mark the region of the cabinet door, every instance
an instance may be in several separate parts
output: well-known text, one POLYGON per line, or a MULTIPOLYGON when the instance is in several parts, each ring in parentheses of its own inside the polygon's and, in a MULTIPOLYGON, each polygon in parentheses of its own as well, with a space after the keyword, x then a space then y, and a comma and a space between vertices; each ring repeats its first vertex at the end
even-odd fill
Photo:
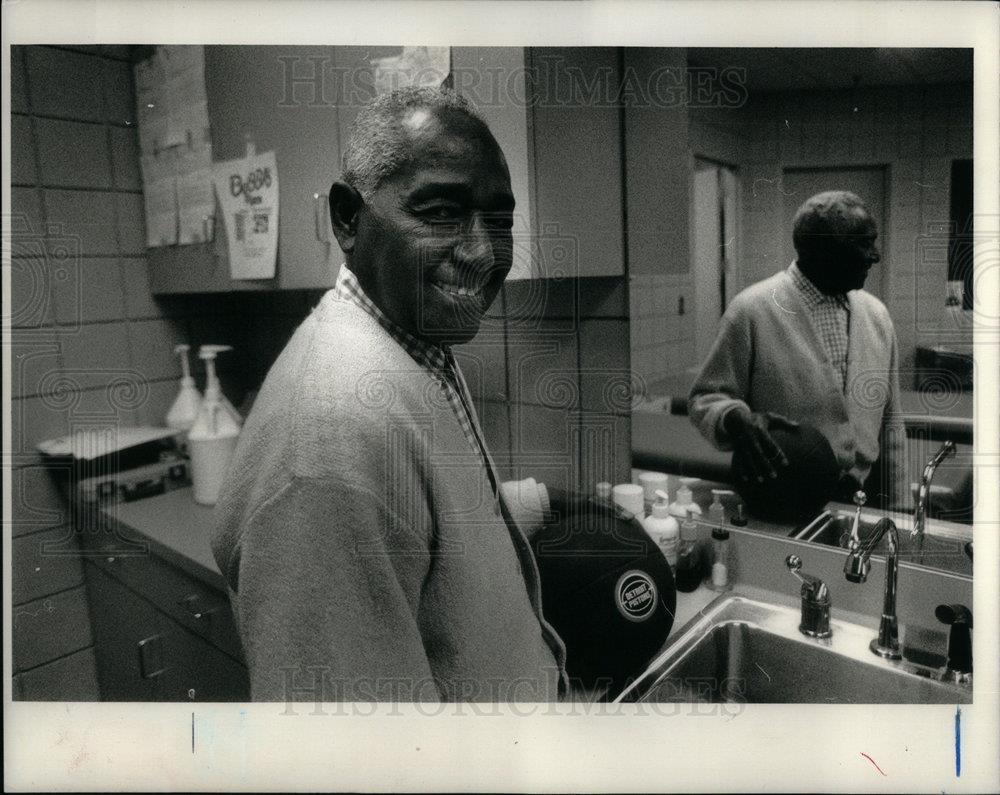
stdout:
POLYGON ((157 612, 146 602, 88 561, 85 566, 95 646, 95 653, 101 697, 105 701, 156 701, 162 698, 160 683, 165 671, 165 644, 157 612))
POLYGON ((618 51, 614 48, 542 48, 529 48, 529 71, 533 78, 531 118, 535 232, 537 240, 536 275, 543 278, 554 276, 609 276, 624 275, 622 191, 622 116, 617 97, 619 78, 618 51))
POLYGON ((328 267, 329 247, 336 244, 329 232, 323 198, 340 170, 340 144, 336 98, 340 74, 336 71, 333 46, 247 46, 206 46, 206 81, 214 160, 223 161, 244 156, 248 140, 253 142, 258 152, 275 150, 280 190, 277 286, 283 289, 331 287, 334 279, 328 267))
POLYGON ((201 638, 189 632, 178 624, 164 617, 165 648, 168 661, 163 683, 165 700, 174 701, 224 702, 249 700, 249 682, 246 667, 219 651, 201 638))
POLYGON ((152 249, 150 274, 153 293, 198 292, 257 289, 299 289, 331 287, 336 277, 329 263, 339 264, 324 199, 334 178, 340 174, 340 142, 336 99, 340 77, 335 67, 333 46, 252 46, 205 46, 205 77, 214 161, 224 161, 245 156, 248 141, 260 152, 275 150, 279 182, 279 229, 276 279, 247 281, 230 279, 224 225, 217 225, 215 243, 152 249))

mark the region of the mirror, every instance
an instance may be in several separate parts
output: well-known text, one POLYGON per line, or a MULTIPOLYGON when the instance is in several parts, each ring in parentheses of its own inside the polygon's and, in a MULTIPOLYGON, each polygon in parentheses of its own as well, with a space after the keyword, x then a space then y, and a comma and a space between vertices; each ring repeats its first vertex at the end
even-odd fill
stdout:
MULTIPOLYGON (((865 515, 882 508, 898 511, 901 526, 910 526, 924 468, 945 441, 953 441, 957 452, 939 463, 927 491, 926 549, 920 559, 904 550, 904 561, 971 575, 971 558, 963 545, 972 538, 973 369, 972 364, 972 57, 968 50, 695 48, 687 50, 688 68, 732 75, 743 92, 739 103, 688 104, 688 149, 690 153, 689 246, 686 267, 673 262, 660 271, 629 269, 631 366, 638 393, 632 413, 633 467, 729 484, 731 453, 713 447, 688 415, 688 396, 719 339, 721 318, 741 291, 788 268, 796 258, 791 232, 796 211, 808 197, 827 190, 847 190, 862 198, 877 229, 881 260, 869 273, 863 289, 884 304, 898 340, 899 409, 907 431, 897 498, 889 497, 884 454, 874 464, 864 486, 872 493, 865 515)), ((836 381, 803 377, 798 360, 828 349, 815 330, 792 324, 787 331, 755 324, 752 342, 738 349, 741 379, 755 378, 755 411, 775 410, 766 397, 786 390, 798 397, 794 420, 824 422, 819 405, 836 381), (767 361, 768 373, 752 369, 767 361)), ((859 364, 877 345, 852 347, 851 337, 865 334, 865 314, 849 301, 847 372, 843 375, 844 402, 854 421, 884 405, 886 381, 859 364)), ((836 513, 855 510, 846 489, 825 506, 836 513)), ((789 533, 804 530, 808 520, 788 525, 789 533)))

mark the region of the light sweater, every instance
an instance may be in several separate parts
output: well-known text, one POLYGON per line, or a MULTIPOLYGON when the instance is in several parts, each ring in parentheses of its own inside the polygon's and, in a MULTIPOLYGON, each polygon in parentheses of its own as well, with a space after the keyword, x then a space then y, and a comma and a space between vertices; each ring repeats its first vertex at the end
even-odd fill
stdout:
POLYGON ((732 450, 732 443, 722 425, 723 414, 740 405, 757 412, 771 411, 817 428, 828 440, 843 469, 863 484, 879 455, 884 456, 890 503, 897 507, 907 507, 911 501, 905 467, 905 427, 899 411, 898 346, 889 312, 877 298, 862 290, 849 291, 850 321, 846 387, 842 382, 810 320, 805 302, 786 270, 746 288, 732 300, 722 319, 717 339, 689 395, 689 415, 704 437, 720 450, 732 450))
MULTIPOLYGON (((216 512, 215 557, 227 581, 248 665, 253 700, 417 700, 526 701, 555 700, 565 683, 563 643, 542 617, 537 567, 525 537, 493 495, 482 456, 473 451, 439 385, 364 310, 329 293, 295 334, 270 371, 244 427, 216 512)), ((517 487, 526 504, 538 499, 538 489, 517 487)))

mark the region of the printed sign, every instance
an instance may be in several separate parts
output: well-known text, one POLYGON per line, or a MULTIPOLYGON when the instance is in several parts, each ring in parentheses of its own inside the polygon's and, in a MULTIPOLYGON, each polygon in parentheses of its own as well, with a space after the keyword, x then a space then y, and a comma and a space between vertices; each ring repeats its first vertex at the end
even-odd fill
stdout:
POLYGON ((630 570, 621 575, 617 582, 615 589, 616 605, 623 616, 632 621, 642 621, 650 617, 657 606, 657 590, 655 584, 649 576, 642 571, 630 570))
POLYGON ((229 251, 230 272, 233 279, 269 279, 275 277, 278 233, 278 176, 274 151, 252 154, 242 158, 213 164, 213 181, 226 232, 229 251))

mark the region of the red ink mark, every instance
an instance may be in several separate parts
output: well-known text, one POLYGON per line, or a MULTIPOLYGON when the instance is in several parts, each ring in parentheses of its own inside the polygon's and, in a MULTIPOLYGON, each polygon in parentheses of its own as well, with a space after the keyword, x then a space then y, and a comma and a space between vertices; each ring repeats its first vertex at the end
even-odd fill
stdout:
POLYGON ((870 756, 863 752, 860 752, 862 756, 869 760, 882 775, 885 776, 887 775, 884 772, 870 756))

